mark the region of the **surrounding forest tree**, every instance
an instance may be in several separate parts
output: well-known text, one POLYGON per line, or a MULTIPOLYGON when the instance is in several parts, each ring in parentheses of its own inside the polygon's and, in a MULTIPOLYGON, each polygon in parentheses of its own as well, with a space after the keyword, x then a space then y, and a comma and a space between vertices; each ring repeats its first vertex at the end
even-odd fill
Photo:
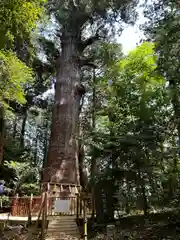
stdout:
MULTIPOLYGON (((26 122, 28 115, 27 110, 33 105, 38 105, 39 101, 38 98, 35 102, 35 98, 47 90, 48 82, 50 71, 48 67, 45 72, 43 64, 47 67, 38 57, 33 44, 32 32, 37 28, 37 21, 43 16, 44 10, 43 5, 45 1, 38 0, 32 1, 25 1, 1 1, 0 6, 0 21, 1 25, 0 32, 1 37, 0 44, 0 61, 1 59, 0 68, 0 78, 1 88, 0 93, 1 113, 0 118, 1 122, 0 129, 0 162, 3 160, 3 166, 1 166, 1 177, 5 178, 10 165, 6 164, 6 160, 11 161, 18 161, 18 158, 22 158, 26 161, 27 159, 23 158, 25 150, 24 147, 24 137, 23 135, 25 131, 26 122), (14 149, 13 144, 17 147, 15 153, 11 150, 14 149), (17 139, 21 140, 19 142, 21 147, 20 149, 17 139), (13 114, 14 121, 11 121, 12 115, 13 114), (5 154, 4 159, 3 159, 3 149, 5 154), (10 138, 11 134, 13 135, 14 139, 10 138), (47 70, 48 68, 48 74, 46 74, 47 70), (19 132, 19 126, 21 130, 19 132), (22 120, 22 126, 21 123, 21 118, 22 120)), ((16 174, 12 175, 10 172, 10 178, 16 179, 16 174)), ((13 183, 8 181, 12 189, 13 183)), ((12 166, 19 166, 15 162, 12 166)), ((39 176, 35 176, 36 180, 39 176)))
POLYGON ((170 119, 171 128, 174 132, 174 153, 175 155, 173 165, 173 171, 172 175, 169 180, 170 182, 172 195, 177 194, 175 185, 178 184, 178 157, 179 153, 180 131, 180 124, 179 119, 180 115, 179 88, 179 62, 178 58, 179 50, 179 6, 177 1, 164 1, 155 4, 151 4, 146 6, 145 15, 149 20, 146 24, 144 28, 147 37, 152 39, 156 43, 155 50, 158 56, 158 62, 157 60, 158 69, 157 69, 160 73, 166 79, 168 88, 170 93, 170 100, 172 104, 171 108, 173 109, 171 120, 170 119))
POLYGON ((27 57, 28 50, 28 46, 30 46, 30 35, 35 26, 36 22, 39 18, 42 12, 40 6, 43 1, 30 1, 28 2, 23 0, 14 2, 10 1, 1 1, 0 6, 0 22, 1 26, 0 33, 1 37, 0 46, 1 72, 1 93, 0 122, 2 123, 0 129, 0 162, 2 161, 4 140, 4 106, 9 107, 9 101, 13 101, 17 103, 25 103, 24 94, 24 89, 25 85, 31 84, 32 74, 25 65, 27 63, 27 59, 25 63, 21 63, 22 58, 24 61, 26 57, 22 57, 22 51, 21 49, 24 44, 26 50, 23 54, 27 57))

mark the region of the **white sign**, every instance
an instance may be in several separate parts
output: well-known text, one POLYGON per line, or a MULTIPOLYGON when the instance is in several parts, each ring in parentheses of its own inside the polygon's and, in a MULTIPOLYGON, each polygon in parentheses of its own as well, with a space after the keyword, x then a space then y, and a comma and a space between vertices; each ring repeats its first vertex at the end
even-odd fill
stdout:
POLYGON ((55 207, 55 212, 57 212, 62 213, 60 212, 64 213, 68 213, 69 211, 69 204, 70 206, 69 200, 63 200, 57 199, 59 200, 55 200, 55 202, 54 209, 55 207))

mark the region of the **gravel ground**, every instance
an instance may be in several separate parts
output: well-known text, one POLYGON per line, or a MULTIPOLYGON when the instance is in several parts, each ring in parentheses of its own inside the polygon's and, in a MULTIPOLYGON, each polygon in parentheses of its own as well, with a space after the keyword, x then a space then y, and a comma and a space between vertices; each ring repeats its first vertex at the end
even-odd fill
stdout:
POLYGON ((79 240, 80 238, 68 235, 67 234, 62 232, 63 233, 58 233, 58 235, 52 235, 54 234, 48 235, 47 235, 45 239, 48 240, 61 240, 59 239, 64 240, 79 240))

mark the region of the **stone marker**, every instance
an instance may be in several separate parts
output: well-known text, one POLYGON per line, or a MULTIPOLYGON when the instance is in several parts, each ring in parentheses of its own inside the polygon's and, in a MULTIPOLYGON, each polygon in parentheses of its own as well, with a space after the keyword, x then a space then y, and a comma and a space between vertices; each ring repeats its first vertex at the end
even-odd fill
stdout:
POLYGON ((111 237, 111 238, 115 239, 115 225, 107 225, 106 230, 107 237, 111 237))

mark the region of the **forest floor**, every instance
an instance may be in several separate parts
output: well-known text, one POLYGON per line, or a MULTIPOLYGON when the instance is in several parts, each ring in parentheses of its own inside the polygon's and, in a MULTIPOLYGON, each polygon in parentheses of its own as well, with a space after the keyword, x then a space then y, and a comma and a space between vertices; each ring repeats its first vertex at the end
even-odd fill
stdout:
POLYGON ((180 240, 180 229, 178 226, 166 224, 156 224, 142 228, 138 228, 138 227, 131 229, 124 229, 119 231, 117 235, 117 239, 124 239, 144 240, 171 240, 169 239, 176 240, 180 240))
MULTIPOLYGON (((151 214, 147 217, 140 215, 124 217, 123 217, 111 224, 115 225, 116 229, 115 234, 117 240, 173 240, 180 240, 180 213, 179 209, 175 209, 177 210, 167 212, 163 212, 159 213, 151 214)), ((105 227, 103 231, 99 229, 97 224, 97 228, 94 229, 94 232, 98 232, 96 236, 92 237, 92 239, 108 239, 106 238, 105 227)), ((93 235, 93 230, 92 233, 93 235)))
MULTIPOLYGON (((123 229, 117 228, 118 232, 115 239, 118 240, 180 240, 180 228, 178 228, 178 226, 166 224, 154 224, 154 225, 143 227, 145 228, 139 227, 135 227, 131 229, 123 229)), ((28 230, 28 231, 24 229, 23 231, 18 229, 15 231, 13 230, 5 231, 3 235, 0 236, 0 240, 39 240, 40 234, 40 232, 33 232, 33 228, 29 229, 28 230)), ((58 238, 59 239, 64 240, 72 240, 79 239, 67 235, 67 234, 62 233, 58 238)), ((110 238, 106 238, 105 232, 104 234, 99 234, 95 237, 90 239, 99 240, 112 239, 110 238)), ((51 240, 57 240, 57 239, 52 237, 51 240)))
MULTIPOLYGON (((180 240, 180 229, 178 229, 174 226, 170 226, 158 224, 155 225, 151 226, 150 226, 143 229, 138 228, 130 229, 118 229, 118 233, 116 233, 116 235, 115 239, 118 240, 180 240)), ((94 240, 98 240, 113 239, 115 238, 107 238, 105 234, 99 234, 95 237, 91 239, 94 240)))
MULTIPOLYGON (((116 227, 116 238, 114 239, 121 240, 176 240, 180 240, 180 211, 172 211, 167 213, 161 213, 150 215, 148 219, 145 219, 144 216, 132 216, 122 218, 114 223, 116 227)), ((40 234, 40 228, 38 231, 34 231, 35 226, 32 225, 31 227, 27 229, 21 225, 17 226, 14 229, 10 227, 0 235, 0 240, 39 240, 40 234)), ((100 233, 95 236, 87 239, 101 240, 110 239, 106 237, 105 231, 97 231, 94 229, 97 233, 100 233)), ((66 240, 72 240, 79 239, 68 235, 63 232, 57 239, 66 240)), ((56 240, 57 238, 50 238, 52 240, 56 240)))
POLYGON ((25 226, 19 225, 15 225, 17 226, 9 226, 0 233, 0 240, 39 240, 40 234, 40 229, 36 230, 35 226, 32 226, 27 229, 25 226))

